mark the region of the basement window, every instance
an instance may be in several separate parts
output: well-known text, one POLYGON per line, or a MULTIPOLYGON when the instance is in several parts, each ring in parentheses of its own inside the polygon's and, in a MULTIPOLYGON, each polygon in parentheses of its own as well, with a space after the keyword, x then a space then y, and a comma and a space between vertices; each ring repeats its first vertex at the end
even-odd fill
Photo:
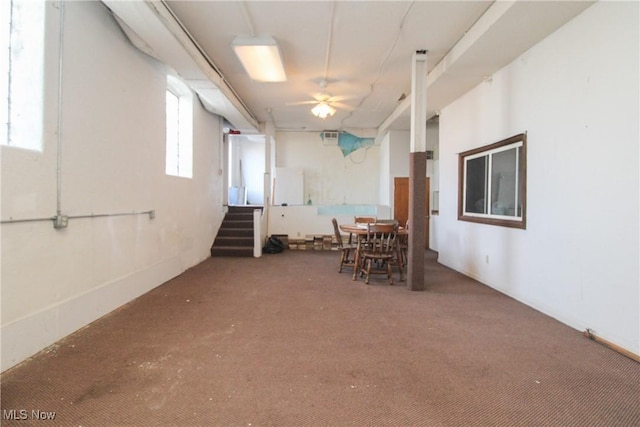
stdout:
POLYGON ((166 174, 168 175, 188 178, 192 178, 193 172, 193 125, 192 94, 190 89, 181 81, 177 78, 169 75, 167 79, 166 102, 166 174))
POLYGON ((526 134, 520 134, 493 144, 464 152, 459 154, 459 187, 458 220, 516 228, 526 229, 526 134))
POLYGON ((2 53, 0 72, 2 76, 2 118, 3 122, 2 145, 38 151, 42 151, 43 119, 43 91, 45 7, 49 2, 22 0, 0 1, 2 53))

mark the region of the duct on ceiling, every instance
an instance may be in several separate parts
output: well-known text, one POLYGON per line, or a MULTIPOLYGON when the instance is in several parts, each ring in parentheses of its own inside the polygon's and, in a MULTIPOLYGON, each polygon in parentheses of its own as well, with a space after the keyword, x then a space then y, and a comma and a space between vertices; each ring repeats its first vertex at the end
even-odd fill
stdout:
POLYGON ((258 133, 259 123, 228 84, 212 62, 202 51, 163 2, 159 1, 145 1, 127 2, 119 0, 101 0, 112 13, 118 23, 133 45, 143 52, 172 68, 197 94, 206 110, 223 117, 237 129, 245 133, 258 133))

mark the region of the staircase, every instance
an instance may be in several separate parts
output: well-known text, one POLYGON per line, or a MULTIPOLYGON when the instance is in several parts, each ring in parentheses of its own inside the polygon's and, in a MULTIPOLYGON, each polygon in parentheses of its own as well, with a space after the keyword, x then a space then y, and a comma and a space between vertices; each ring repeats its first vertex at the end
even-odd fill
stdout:
POLYGON ((254 245, 253 211, 256 209, 261 209, 261 207, 252 206, 248 207, 242 206, 229 206, 229 209, 223 221, 211 248, 211 257, 253 257, 254 245))

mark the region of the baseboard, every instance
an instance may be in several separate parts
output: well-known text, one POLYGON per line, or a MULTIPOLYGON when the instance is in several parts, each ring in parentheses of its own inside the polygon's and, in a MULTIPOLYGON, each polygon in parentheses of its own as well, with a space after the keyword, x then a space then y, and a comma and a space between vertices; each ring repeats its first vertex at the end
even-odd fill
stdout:
MULTIPOLYGON (((532 300, 530 296, 515 292, 499 288, 483 280, 483 278, 472 272, 466 270, 456 263, 439 256, 437 262, 479 282, 509 297, 538 311, 543 314, 552 318, 577 331, 585 331, 585 321, 563 313, 539 300, 532 300)), ((630 349, 638 349, 638 343, 630 341, 619 335, 610 333, 607 337, 596 336, 591 329, 586 328, 585 336, 635 361, 640 362, 640 354, 636 351, 630 349)))
POLYGON ((20 363, 64 337, 76 331, 145 293, 182 273, 184 268, 180 258, 176 256, 158 263, 145 269, 112 281, 43 310, 2 326, 0 330, 1 343, 0 348, 0 371, 4 371, 20 363))
POLYGON ((640 355, 633 352, 612 342, 598 336, 590 329, 586 329, 584 332, 585 337, 597 342, 615 351, 633 360, 640 363, 640 355))

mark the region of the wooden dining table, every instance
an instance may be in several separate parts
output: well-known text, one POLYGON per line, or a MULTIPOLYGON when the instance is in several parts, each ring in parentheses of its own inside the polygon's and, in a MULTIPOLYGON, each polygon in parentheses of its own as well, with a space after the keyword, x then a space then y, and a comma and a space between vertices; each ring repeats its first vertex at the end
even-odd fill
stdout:
MULTIPOLYGON (((358 273, 360 257, 361 243, 368 234, 368 229, 367 224, 343 224, 338 226, 343 232, 353 234, 351 235, 356 235, 356 241, 357 243, 354 258, 354 270, 352 280, 356 280, 358 273)), ((404 266, 403 264, 400 246, 398 241, 396 238, 396 261, 399 267, 401 277, 401 281, 405 280, 404 275, 404 266)), ((398 236, 408 236, 408 230, 403 227, 398 227, 398 236)))

